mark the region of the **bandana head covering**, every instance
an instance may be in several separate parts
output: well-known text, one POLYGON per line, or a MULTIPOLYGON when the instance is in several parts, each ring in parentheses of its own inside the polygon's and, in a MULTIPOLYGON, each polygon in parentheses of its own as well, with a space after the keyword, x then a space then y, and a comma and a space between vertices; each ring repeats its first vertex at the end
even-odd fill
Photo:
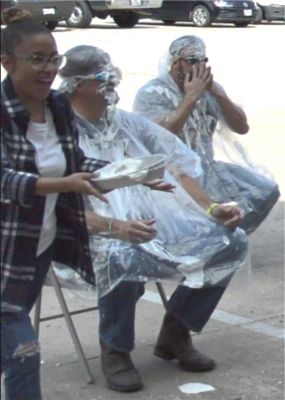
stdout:
POLYGON ((206 47, 202 39, 196 36, 192 35, 186 35, 188 36, 183 36, 173 41, 169 48, 169 53, 171 57, 172 63, 181 58, 186 58, 193 57, 201 59, 205 58, 206 52, 206 47))
POLYGON ((202 39, 196 36, 192 35, 188 35, 177 38, 173 41, 170 46, 166 55, 162 56, 160 60, 158 69, 159 71, 159 76, 169 72, 173 63, 180 59, 193 58, 204 59, 206 54, 206 47, 202 39))

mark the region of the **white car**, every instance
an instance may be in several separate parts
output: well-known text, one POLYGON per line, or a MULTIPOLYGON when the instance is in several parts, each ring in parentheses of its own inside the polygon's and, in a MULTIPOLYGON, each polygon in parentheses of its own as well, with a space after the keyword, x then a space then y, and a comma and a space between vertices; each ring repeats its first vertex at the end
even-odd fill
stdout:
POLYGON ((264 20, 269 22, 274 21, 284 21, 285 23, 285 0, 259 0, 257 1, 256 1, 258 9, 257 15, 255 21, 255 23, 260 23, 264 20))

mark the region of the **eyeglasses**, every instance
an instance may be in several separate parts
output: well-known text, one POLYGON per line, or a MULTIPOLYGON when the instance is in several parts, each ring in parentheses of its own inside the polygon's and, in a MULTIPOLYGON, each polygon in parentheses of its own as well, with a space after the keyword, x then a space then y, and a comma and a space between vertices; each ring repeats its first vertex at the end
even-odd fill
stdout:
POLYGON ((66 59, 64 55, 56 55, 49 57, 45 55, 41 54, 38 54, 34 53, 36 54, 26 55, 15 55, 13 56, 19 59, 23 59, 30 63, 31 67, 35 70, 38 71, 43 70, 48 66, 46 65, 51 64, 54 68, 58 69, 62 67, 65 63, 66 59))
POLYGON ((192 65, 193 65, 204 62, 205 63, 207 63, 209 61, 208 57, 205 57, 201 59, 201 58, 190 57, 188 58, 183 58, 183 59, 187 64, 192 65))

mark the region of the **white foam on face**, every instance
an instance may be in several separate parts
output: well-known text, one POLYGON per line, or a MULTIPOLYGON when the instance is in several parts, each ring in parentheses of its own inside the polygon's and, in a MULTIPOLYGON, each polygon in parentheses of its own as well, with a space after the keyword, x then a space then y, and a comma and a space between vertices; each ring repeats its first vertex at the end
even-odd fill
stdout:
POLYGON ((214 391, 215 389, 213 386, 201 383, 186 383, 188 384, 181 385, 180 384, 179 389, 182 393, 189 394, 196 394, 209 391, 214 391))

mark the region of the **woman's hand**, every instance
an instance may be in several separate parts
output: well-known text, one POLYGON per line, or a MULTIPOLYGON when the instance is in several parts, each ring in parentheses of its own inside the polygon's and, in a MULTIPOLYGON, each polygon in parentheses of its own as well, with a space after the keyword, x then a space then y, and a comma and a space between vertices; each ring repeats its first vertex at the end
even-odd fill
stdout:
POLYGON ((175 186, 161 179, 154 179, 156 180, 149 181, 144 183, 143 185, 148 187, 152 190, 157 190, 161 191, 170 192, 172 193, 175 188, 175 186))
POLYGON ((243 210, 239 207, 238 207, 236 203, 230 202, 231 203, 226 203, 220 204, 216 207, 214 209, 211 214, 217 221, 222 223, 227 227, 232 230, 236 230, 235 229, 241 221, 244 215, 243 210))
POLYGON ((106 203, 108 203, 108 201, 104 195, 103 196, 103 191, 98 188, 97 189, 91 181, 90 181, 93 176, 94 178, 94 174, 90 173, 75 173, 73 174, 63 178, 65 180, 64 183, 65 191, 79 193, 87 195, 92 195, 96 197, 106 203))

